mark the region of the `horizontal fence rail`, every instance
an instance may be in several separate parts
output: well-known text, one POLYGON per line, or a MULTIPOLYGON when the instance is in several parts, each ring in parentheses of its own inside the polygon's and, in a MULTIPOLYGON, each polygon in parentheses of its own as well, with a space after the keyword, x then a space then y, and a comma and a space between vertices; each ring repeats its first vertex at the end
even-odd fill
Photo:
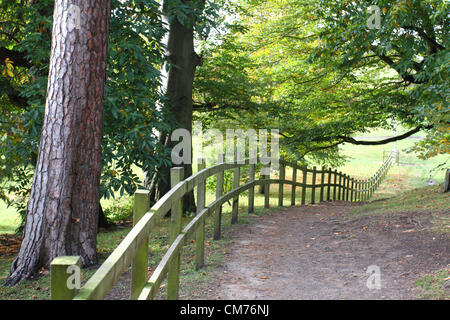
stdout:
POLYGON ((199 159, 197 173, 185 179, 183 168, 171 168, 171 190, 150 208, 149 191, 139 190, 135 193, 133 219, 135 225, 119 245, 80 290, 68 290, 66 281, 68 268, 80 264, 78 257, 58 257, 51 263, 52 299, 59 300, 69 299, 82 300, 103 300, 121 275, 131 266, 131 300, 150 300, 155 298, 163 281, 167 278, 167 298, 173 300, 178 298, 180 269, 180 257, 184 245, 194 238, 196 246, 196 269, 204 267, 205 229, 205 220, 213 215, 214 227, 214 240, 221 239, 222 213, 222 205, 232 200, 231 223, 238 223, 239 195, 248 190, 248 213, 254 212, 255 187, 260 186, 264 193, 264 207, 269 209, 270 199, 270 185, 278 185, 278 206, 284 206, 284 186, 291 186, 291 206, 296 205, 296 189, 301 188, 301 204, 306 205, 306 190, 311 189, 311 205, 319 202, 336 200, 354 202, 366 201, 371 198, 386 176, 395 159, 394 150, 375 174, 368 179, 362 180, 354 178, 332 169, 301 166, 294 162, 285 161, 283 157, 279 159, 271 159, 264 169, 271 168, 271 163, 278 163, 278 179, 274 179, 269 175, 260 173, 259 179, 256 179, 257 159, 248 159, 237 162, 223 163, 223 155, 219 155, 219 164, 206 168, 204 159, 199 159), (149 234, 158 226, 170 210, 171 220, 169 234, 170 246, 158 266, 148 279, 149 234), (183 196, 196 188, 197 194, 197 214, 183 229, 181 220, 183 215, 182 200, 183 196), (206 191, 206 179, 215 175, 217 176, 216 189, 216 200, 209 204, 205 205, 206 191), (228 170, 233 170, 233 188, 224 194, 224 172, 228 170), (249 166, 248 182, 240 185, 242 166, 249 166), (286 179, 286 167, 292 168, 292 180, 286 179), (297 180, 299 171, 302 175, 301 182, 297 180))

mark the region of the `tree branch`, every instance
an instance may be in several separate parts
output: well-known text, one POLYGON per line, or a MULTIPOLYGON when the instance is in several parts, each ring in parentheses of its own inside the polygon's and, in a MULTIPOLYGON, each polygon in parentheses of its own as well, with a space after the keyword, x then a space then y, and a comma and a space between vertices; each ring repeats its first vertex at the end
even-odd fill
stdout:
POLYGON ((432 50, 431 51, 432 53, 436 53, 439 50, 445 50, 445 47, 440 44, 431 37, 427 35, 425 31, 423 29, 413 26, 402 26, 403 29, 407 30, 411 30, 417 32, 421 38, 425 40, 428 44, 429 46, 432 50))
POLYGON ((340 139, 344 142, 350 143, 356 145, 382 145, 401 140, 405 139, 419 132, 424 129, 428 130, 433 128, 434 126, 435 125, 431 125, 424 127, 425 126, 420 126, 416 128, 401 135, 377 141, 359 141, 351 137, 343 136, 338 136, 335 138, 340 139))

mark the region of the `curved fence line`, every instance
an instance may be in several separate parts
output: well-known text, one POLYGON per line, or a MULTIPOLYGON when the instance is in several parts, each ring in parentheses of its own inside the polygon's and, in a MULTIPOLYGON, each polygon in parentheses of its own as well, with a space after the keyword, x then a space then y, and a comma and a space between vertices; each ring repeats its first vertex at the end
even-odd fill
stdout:
POLYGON ((314 204, 318 193, 318 201, 367 201, 372 196, 386 176, 393 163, 395 149, 388 158, 373 176, 365 180, 356 179, 336 170, 323 168, 319 170, 300 166, 296 163, 285 161, 283 157, 279 159, 265 159, 271 162, 264 167, 270 170, 271 163, 278 163, 279 170, 278 179, 271 179, 269 175, 261 173, 259 179, 255 180, 256 168, 256 159, 247 159, 239 163, 234 162, 222 163, 206 168, 204 160, 199 161, 197 173, 184 180, 183 168, 172 168, 171 173, 171 183, 172 189, 151 208, 149 204, 149 192, 145 190, 136 191, 133 218, 134 226, 120 244, 80 290, 68 286, 68 270, 74 263, 75 259, 66 259, 56 258, 51 265, 51 299, 103 300, 125 270, 132 264, 130 299, 149 300, 155 297, 163 281, 168 277, 167 294, 168 299, 178 299, 181 249, 194 235, 196 240, 196 266, 199 270, 204 264, 205 222, 208 217, 214 215, 214 240, 221 239, 222 205, 232 199, 231 223, 238 223, 239 195, 248 190, 248 213, 254 212, 255 186, 262 186, 264 193, 264 207, 269 209, 270 197, 270 185, 278 185, 278 205, 283 207, 284 197, 284 185, 291 186, 291 206, 296 205, 297 188, 301 188, 301 205, 306 204, 306 190, 311 189, 310 203, 314 204), (149 235, 160 223, 163 218, 170 210, 171 220, 169 235, 171 245, 158 266, 148 279, 148 251, 149 235), (197 215, 183 229, 181 221, 183 213, 182 204, 183 195, 195 189, 197 193, 197 215), (206 178, 217 175, 216 192, 216 200, 206 206, 206 178), (233 185, 232 190, 224 194, 224 172, 233 169, 233 185), (240 186, 242 166, 249 166, 248 182, 240 186), (292 180, 286 180, 286 167, 292 167, 292 180), (302 182, 297 181, 297 172, 302 171, 302 182), (310 183, 307 179, 311 175, 310 183))

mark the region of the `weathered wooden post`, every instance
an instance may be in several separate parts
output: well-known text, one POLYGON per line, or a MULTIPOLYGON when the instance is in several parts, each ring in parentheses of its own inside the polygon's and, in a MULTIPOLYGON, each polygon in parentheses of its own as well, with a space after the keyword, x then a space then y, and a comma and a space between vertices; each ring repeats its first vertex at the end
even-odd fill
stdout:
MULTIPOLYGON (((221 238, 221 232, 222 210, 222 206, 219 206, 216 211, 215 213, 214 222, 214 240, 220 240, 221 238)), ((216 199, 219 199, 223 194, 224 176, 224 172, 225 171, 221 170, 217 173, 216 192, 216 199)), ((219 154, 218 160, 218 164, 222 164, 224 161, 224 154, 219 154)))
POLYGON ((297 182, 297 163, 295 162, 292 167, 293 172, 292 179, 293 182, 291 192, 291 206, 295 206, 296 198, 296 187, 295 183, 297 182))
POLYGON ((323 202, 324 200, 324 190, 325 178, 325 174, 326 168, 324 167, 322 167, 321 172, 321 178, 320 195, 320 202, 323 202))
POLYGON ((364 202, 364 194, 365 180, 361 180, 361 192, 360 190, 361 198, 361 202, 364 202))
MULTIPOLYGON (((251 187, 250 188, 248 194, 248 213, 253 213, 254 211, 254 201, 255 187, 253 186, 251 187)), ((255 171, 256 165, 254 164, 250 164, 249 169, 249 182, 251 182, 255 181, 255 171)))
MULTIPOLYGON (((148 261, 149 249, 148 247, 149 239, 148 235, 143 241, 143 242, 138 248, 132 263, 131 278, 131 292, 130 299, 135 300, 138 298, 140 293, 144 287, 147 281, 148 277, 148 261)), ((150 209, 150 192, 147 190, 137 190, 135 193, 134 203, 133 218, 133 226, 135 226, 150 209)))
POLYGON ((355 181, 353 177, 351 179, 351 194, 350 199, 351 197, 351 202, 354 202, 355 201, 354 194, 355 196, 354 191, 355 181))
POLYGON ((336 201, 337 199, 337 173, 338 175, 336 168, 334 171, 334 178, 333 195, 333 201, 336 201))
MULTIPOLYGON (((205 252, 204 248, 205 234, 205 221, 203 218, 202 220, 196 234, 196 269, 198 270, 204 266, 204 256, 205 252)), ((201 213, 205 207, 206 189, 206 181, 202 179, 199 183, 197 187, 197 216, 201 213)), ((206 168, 206 163, 205 159, 201 158, 202 159, 198 159, 198 163, 197 167, 199 172, 206 168)))
POLYGON ((369 177, 366 181, 366 201, 368 201, 370 197, 370 179, 369 177))
MULTIPOLYGON (((285 180, 285 169, 284 156, 280 156, 279 167, 279 178, 281 181, 285 180)), ((280 182, 279 184, 278 201, 278 206, 282 207, 283 206, 284 194, 284 184, 280 182)))
POLYGON ((338 192, 338 200, 342 200, 342 172, 339 172, 339 177, 338 192))
POLYGON ((360 189, 359 192, 360 198, 361 203, 363 200, 363 180, 360 180, 360 187, 359 185, 360 189))
POLYGON ((304 166, 302 170, 302 189, 301 204, 304 205, 306 204, 306 193, 307 175, 308 173, 307 166, 304 166))
POLYGON ((363 201, 366 201, 367 199, 367 179, 364 179, 363 182, 363 186, 362 184, 363 190, 362 194, 363 198, 363 201))
POLYGON ((331 182, 332 170, 331 167, 328 171, 328 177, 327 194, 327 201, 330 201, 331 199, 331 182))
POLYGON ((311 203, 311 204, 315 204, 316 183, 317 173, 317 169, 315 165, 313 168, 312 184, 311 203))
POLYGON ((345 201, 346 201, 346 195, 348 190, 347 187, 348 176, 345 174, 344 173, 343 180, 343 189, 342 200, 345 201))
MULTIPOLYGON (((178 300, 179 284, 180 264, 180 260, 181 252, 178 252, 172 264, 170 265, 168 273, 167 298, 169 300, 178 300)), ((176 200, 172 203, 171 212, 171 219, 170 232, 169 236, 170 244, 172 244, 181 232, 182 228, 183 202, 183 197, 179 197, 181 198, 176 200)), ((171 168, 171 187, 173 188, 180 182, 184 179, 184 168, 182 167, 171 168)))
POLYGON ((266 181, 264 185, 264 194, 265 198, 264 205, 265 208, 269 208, 270 206, 270 182, 269 184, 270 176, 270 163, 263 169, 266 171, 264 175, 263 176, 266 181))
POLYGON ((358 180, 358 202, 361 202, 362 200, 362 180, 358 180))
POLYGON ((51 263, 50 269, 51 271, 51 300, 72 300, 78 292, 80 284, 80 279, 81 261, 81 257, 75 256, 62 256, 54 259, 51 263))
POLYGON ((450 169, 447 169, 446 173, 445 174, 445 178, 443 188, 443 192, 445 193, 450 191, 450 169))
MULTIPOLYGON (((232 211, 231 224, 236 224, 238 221, 239 200, 239 195, 235 195, 237 196, 233 197, 232 204, 232 211)), ((240 183, 240 167, 238 164, 237 155, 235 158, 235 163, 236 167, 234 168, 233 179, 233 189, 235 189, 239 187, 240 183)))
POLYGON ((346 199, 347 203, 349 201, 350 187, 350 178, 347 174, 346 179, 346 199))

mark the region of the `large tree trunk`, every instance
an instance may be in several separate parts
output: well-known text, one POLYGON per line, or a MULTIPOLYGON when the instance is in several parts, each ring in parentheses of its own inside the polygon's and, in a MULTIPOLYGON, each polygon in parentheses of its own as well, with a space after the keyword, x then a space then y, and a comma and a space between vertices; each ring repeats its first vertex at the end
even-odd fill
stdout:
MULTIPOLYGON (((163 72, 163 82, 161 90, 162 94, 167 98, 167 109, 174 118, 179 128, 183 128, 192 133, 192 117, 193 107, 192 94, 195 71, 200 62, 200 57, 194 52, 194 30, 195 18, 192 14, 183 25, 177 18, 169 19, 168 4, 168 0, 163 0, 163 20, 169 27, 169 31, 166 43, 166 55, 169 62, 167 73, 163 72)), ((156 201, 170 190, 170 167, 159 168, 158 174, 149 182, 152 198, 156 201)), ((193 192, 189 192, 184 198, 184 209, 188 212, 195 212, 195 205, 193 192)), ((171 149, 174 145, 166 136, 162 135, 159 140, 171 149)), ((184 164, 185 178, 192 175, 192 164, 184 164)))
POLYGON ((101 169, 101 147, 108 36, 110 8, 110 0, 87 1, 81 0, 55 0, 51 55, 46 106, 37 164, 27 211, 27 218, 23 242, 18 256, 13 262, 10 276, 6 281, 6 285, 13 285, 32 276, 42 267, 48 268, 52 260, 57 256, 72 255, 81 255, 83 266, 97 265, 96 244, 97 226, 100 192, 99 188, 101 169))

